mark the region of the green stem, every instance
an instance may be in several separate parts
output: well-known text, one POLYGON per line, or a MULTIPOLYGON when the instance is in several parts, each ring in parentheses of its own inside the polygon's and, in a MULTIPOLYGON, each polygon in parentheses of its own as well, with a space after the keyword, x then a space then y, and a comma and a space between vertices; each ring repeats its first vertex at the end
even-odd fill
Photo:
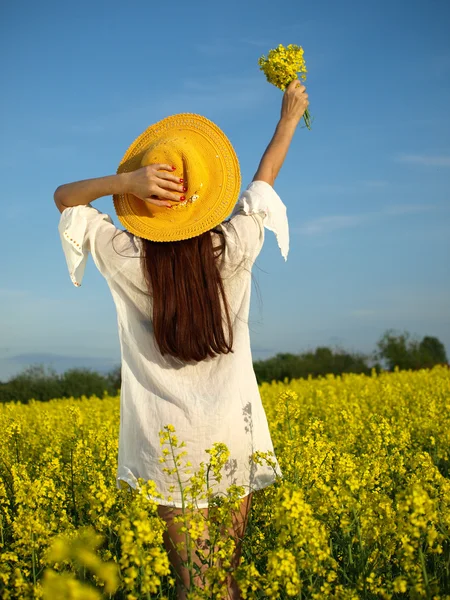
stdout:
POLYGON ((16 455, 17 463, 20 463, 19 452, 18 443, 17 434, 15 437, 15 443, 16 455))
POLYGON ((289 406, 287 396, 285 400, 286 414, 287 422, 288 426, 289 434, 290 439, 293 440, 293 438, 291 424, 289 412, 289 406))
POLYGON ((308 109, 306 109, 303 117, 305 122, 306 127, 310 130, 311 130, 311 123, 310 114, 308 109))
POLYGON ((73 448, 70 448, 70 453, 71 475, 71 486, 72 498, 75 524, 78 525, 78 518, 76 505, 75 496, 74 476, 73 465, 73 448))
POLYGON ((34 535, 32 532, 31 536, 32 540, 32 562, 33 580, 35 586, 36 584, 36 565, 35 556, 34 539, 34 535))
POLYGON ((422 549, 419 545, 419 553, 422 569, 422 571, 426 588, 427 593, 427 597, 428 597, 429 591, 429 584, 427 572, 423 554, 422 549))
POLYGON ((191 547, 185 511, 185 503, 184 492, 176 459, 173 445, 172 438, 169 431, 169 440, 172 456, 175 466, 177 478, 181 493, 182 507, 182 512, 184 520, 184 525, 187 530, 185 533, 187 560, 190 582, 190 588, 193 584, 192 565, 191 547))
POLYGON ((4 537, 3 532, 3 515, 0 514, 0 526, 1 542, 3 548, 5 545, 4 537))

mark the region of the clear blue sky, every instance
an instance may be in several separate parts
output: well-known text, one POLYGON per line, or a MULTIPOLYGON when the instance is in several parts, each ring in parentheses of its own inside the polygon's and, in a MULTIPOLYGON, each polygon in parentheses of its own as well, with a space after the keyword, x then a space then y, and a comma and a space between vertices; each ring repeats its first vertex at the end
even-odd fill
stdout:
MULTIPOLYGON (((150 124, 177 112, 198 112, 215 121, 231 139, 240 160, 244 186, 250 181, 277 122, 282 93, 267 82, 256 61, 279 43, 302 45, 309 73, 306 83, 314 122, 312 131, 299 128, 275 187, 287 207, 291 238, 290 253, 285 264, 270 230, 254 271, 261 297, 253 286, 250 325, 254 360, 285 351, 298 352, 321 344, 370 352, 385 329, 407 330, 416 336, 437 335, 444 343, 450 356, 450 40, 450 5, 446 0, 346 1, 222 2, 82 2, 9 3, 2 8, 1 163, 3 222, 0 298, 0 379, 11 375, 19 366, 49 354, 86 359, 86 366, 119 361, 115 308, 107 286, 90 258, 82 288, 75 288, 70 281, 58 234, 59 213, 53 202, 53 192, 61 183, 113 174, 128 146, 150 124)), ((110 196, 93 203, 101 211, 108 212, 119 227, 110 196)))

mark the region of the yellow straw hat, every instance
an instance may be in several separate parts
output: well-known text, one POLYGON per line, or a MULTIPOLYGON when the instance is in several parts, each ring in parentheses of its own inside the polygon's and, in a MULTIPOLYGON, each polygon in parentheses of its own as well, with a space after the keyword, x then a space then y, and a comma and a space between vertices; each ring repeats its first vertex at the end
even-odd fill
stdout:
POLYGON ((151 204, 131 194, 113 194, 114 207, 120 221, 129 232, 140 237, 155 241, 173 241, 191 238, 206 232, 222 222, 231 212, 237 200, 241 183, 241 178, 238 158, 230 141, 217 125, 203 116, 190 113, 180 113, 166 118, 148 127, 129 147, 118 168, 117 173, 130 172, 145 166, 157 163, 174 165, 176 175, 184 179, 186 201, 166 201, 172 204, 172 209, 151 204))

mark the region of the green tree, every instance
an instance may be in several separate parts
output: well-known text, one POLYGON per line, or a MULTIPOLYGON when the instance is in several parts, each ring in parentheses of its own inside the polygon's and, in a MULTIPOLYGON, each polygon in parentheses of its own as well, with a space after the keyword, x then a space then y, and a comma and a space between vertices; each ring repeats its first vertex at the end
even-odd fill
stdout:
MULTIPOLYGON (((314 351, 310 351, 299 354, 279 353, 274 357, 263 361, 255 361, 253 365, 258 383, 275 380, 280 381, 301 378, 324 376, 328 374, 357 373, 371 374, 371 368, 367 363, 368 357, 362 354, 348 352, 342 349, 333 350, 327 347, 319 347, 314 351)), ((373 367, 379 372, 382 368, 378 364, 373 367)))
POLYGON ((439 363, 446 364, 447 360, 445 349, 443 345, 436 337, 426 336, 420 341, 412 338, 408 332, 400 333, 395 334, 394 330, 387 330, 377 343, 378 352, 376 354, 378 358, 385 361, 389 370, 393 371, 396 366, 401 370, 414 370, 422 368, 430 368, 439 363))
POLYGON ((106 376, 106 380, 111 391, 110 394, 116 394, 120 391, 121 387, 121 366, 119 365, 110 371, 106 376))
POLYGON ((448 362, 444 345, 438 338, 431 336, 425 336, 420 343, 419 347, 421 355, 423 367, 431 367, 437 364, 447 364, 448 362))
POLYGON ((73 397, 78 398, 83 395, 88 396, 94 395, 103 398, 105 390, 108 394, 112 391, 106 377, 88 368, 74 368, 64 372, 61 376, 60 383, 61 397, 73 397))
POLYGON ((59 375, 51 368, 40 365, 35 365, 29 367, 5 383, 0 382, 0 402, 20 401, 27 403, 31 399, 42 401, 59 398, 88 396, 95 395, 102 398, 105 391, 112 395, 116 395, 120 386, 120 371, 115 370, 106 376, 87 368, 71 369, 59 375))
POLYGON ((7 382, 0 385, 0 401, 4 402, 11 401, 20 401, 27 402, 33 398, 40 401, 60 397, 60 386, 59 377, 57 373, 54 369, 40 365, 34 365, 25 369, 7 382))

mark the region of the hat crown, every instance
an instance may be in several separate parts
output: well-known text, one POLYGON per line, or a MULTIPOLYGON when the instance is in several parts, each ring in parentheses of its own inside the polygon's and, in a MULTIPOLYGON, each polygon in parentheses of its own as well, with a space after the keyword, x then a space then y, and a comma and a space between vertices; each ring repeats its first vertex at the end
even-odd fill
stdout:
POLYGON ((141 160, 141 166, 147 166, 153 164, 166 164, 175 166, 174 174, 178 177, 183 179, 183 184, 187 186, 190 194, 198 194, 201 187, 203 193, 209 189, 208 172, 207 167, 202 155, 198 150, 196 146, 191 144, 182 136, 167 136, 149 145, 141 160))

